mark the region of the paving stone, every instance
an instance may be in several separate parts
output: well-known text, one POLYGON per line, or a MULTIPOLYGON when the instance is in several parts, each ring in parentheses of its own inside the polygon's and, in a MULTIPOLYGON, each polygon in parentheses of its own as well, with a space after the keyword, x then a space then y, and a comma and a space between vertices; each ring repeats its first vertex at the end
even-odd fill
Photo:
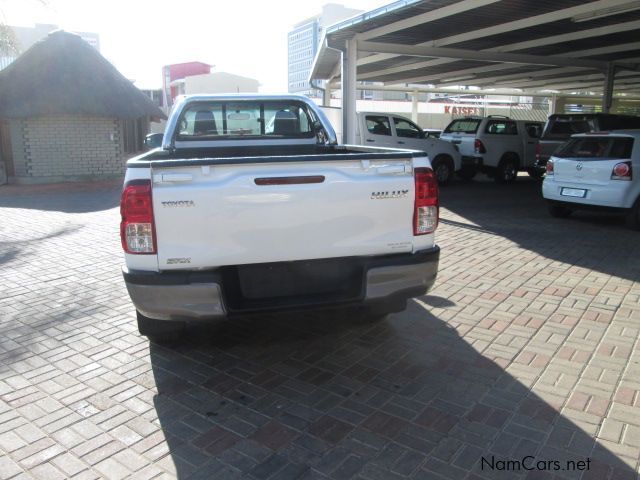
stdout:
POLYGON ((107 458, 94 466, 95 469, 105 478, 111 480, 119 480, 125 478, 131 474, 130 470, 111 458, 107 458))
POLYGON ((65 474, 70 477, 75 475, 87 469, 89 467, 82 462, 76 457, 69 453, 63 453, 52 460, 52 464, 65 474))
POLYGON ((274 454, 265 460, 254 467, 249 473, 254 477, 260 479, 267 479, 273 477, 281 470, 287 465, 287 460, 280 455, 274 454))
MULTIPOLYGON (((331 313, 306 312, 238 318, 214 326, 190 330, 179 345, 153 345, 136 333, 135 316, 119 271, 122 259, 114 227, 118 222, 119 183, 0 188, 0 283, 12 294, 0 297, 0 447, 1 475, 19 478, 258 478, 372 479, 421 478, 506 478, 478 470, 478 458, 490 455, 506 459, 528 454, 594 458, 594 468, 583 478, 612 479, 635 478, 640 444, 640 376, 638 343, 640 306, 637 261, 640 251, 636 233, 625 230, 613 218, 580 212, 570 222, 547 218, 538 183, 520 177, 514 185, 499 189, 485 179, 441 190, 441 221, 436 237, 442 249, 437 283, 429 294, 409 303, 407 310, 372 325, 331 313)), ((527 479, 576 479, 576 475, 538 473, 527 479)))

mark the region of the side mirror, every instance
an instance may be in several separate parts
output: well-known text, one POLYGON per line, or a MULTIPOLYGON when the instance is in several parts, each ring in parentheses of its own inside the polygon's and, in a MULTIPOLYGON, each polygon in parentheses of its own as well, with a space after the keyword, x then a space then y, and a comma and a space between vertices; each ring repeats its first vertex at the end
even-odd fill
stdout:
POLYGON ((162 133, 153 133, 147 135, 144 140, 144 145, 149 149, 153 149, 157 148, 161 146, 164 134, 162 133))

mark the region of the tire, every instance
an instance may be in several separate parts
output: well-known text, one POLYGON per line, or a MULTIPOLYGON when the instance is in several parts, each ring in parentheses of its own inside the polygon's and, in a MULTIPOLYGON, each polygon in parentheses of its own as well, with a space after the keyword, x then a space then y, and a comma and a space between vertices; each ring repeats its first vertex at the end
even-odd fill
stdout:
POLYGON ((497 183, 511 183, 515 182, 517 177, 518 171, 518 162, 516 157, 512 156, 505 156, 500 162, 496 169, 494 178, 497 183))
POLYGON ((636 230, 640 230, 640 198, 638 198, 627 214, 625 219, 627 227, 636 230))
POLYGON ((565 218, 571 215, 572 211, 571 209, 563 205, 556 204, 551 202, 548 206, 548 210, 550 215, 555 218, 565 218))
POLYGON ((465 181, 470 181, 476 176, 477 172, 476 168, 462 167, 460 171, 457 172, 458 177, 462 180, 465 181))
POLYGON ((535 179, 539 179, 543 178, 545 172, 543 170, 535 168, 530 168, 526 171, 530 177, 535 179))
POLYGON ((454 173, 453 160, 449 156, 441 155, 436 157, 432 165, 433 170, 437 181, 439 186, 444 186, 450 183, 452 179, 454 173))
POLYGON ((179 321, 159 320, 146 317, 139 312, 137 312, 137 322, 139 333, 144 336, 148 337, 150 341, 157 343, 164 343, 180 339, 185 329, 185 322, 179 321))

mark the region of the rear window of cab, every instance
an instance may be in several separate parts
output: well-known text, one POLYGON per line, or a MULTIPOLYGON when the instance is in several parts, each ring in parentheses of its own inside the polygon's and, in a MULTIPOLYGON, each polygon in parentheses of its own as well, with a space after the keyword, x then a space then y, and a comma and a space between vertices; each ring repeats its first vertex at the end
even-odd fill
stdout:
POLYGON ((512 121, 498 120, 491 120, 487 122, 485 129, 485 133, 489 134, 502 135, 516 135, 518 134, 516 122, 512 121))
POLYGON ((313 126, 314 117, 304 104, 297 102, 221 101, 208 103, 194 103, 186 107, 179 120, 177 140, 210 140, 220 138, 228 139, 246 136, 254 137, 309 138, 314 137, 313 126))
POLYGON ((586 136, 571 139, 554 153, 554 157, 563 158, 598 159, 630 159, 632 152, 635 139, 628 137, 600 136, 586 136))
POLYGON ((475 134, 477 131, 481 122, 481 119, 458 119, 452 121, 446 128, 443 133, 456 133, 475 134))

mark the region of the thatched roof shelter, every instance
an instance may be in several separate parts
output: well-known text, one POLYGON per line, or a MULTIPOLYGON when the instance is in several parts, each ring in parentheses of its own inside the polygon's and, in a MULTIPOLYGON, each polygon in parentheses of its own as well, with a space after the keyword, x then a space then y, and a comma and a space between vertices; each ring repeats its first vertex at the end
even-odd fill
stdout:
POLYGON ((145 95, 126 78, 96 50, 78 36, 64 31, 55 31, 31 47, 0 73, 0 118, 22 118, 66 114, 76 114, 127 119, 145 117, 166 118, 162 111, 145 95))

